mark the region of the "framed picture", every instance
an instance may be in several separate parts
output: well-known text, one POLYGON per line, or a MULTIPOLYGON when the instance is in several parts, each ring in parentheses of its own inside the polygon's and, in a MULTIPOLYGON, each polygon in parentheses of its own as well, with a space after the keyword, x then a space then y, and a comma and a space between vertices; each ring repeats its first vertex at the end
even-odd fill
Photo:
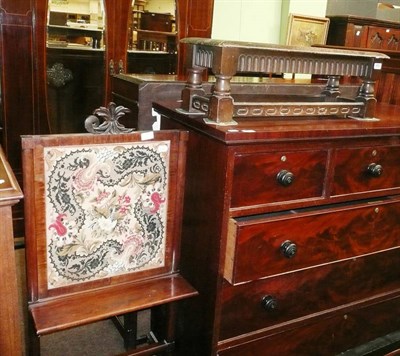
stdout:
POLYGON ((300 46, 324 45, 326 42, 330 19, 329 18, 309 16, 300 15, 296 14, 290 14, 289 17, 287 37, 286 45, 300 46))

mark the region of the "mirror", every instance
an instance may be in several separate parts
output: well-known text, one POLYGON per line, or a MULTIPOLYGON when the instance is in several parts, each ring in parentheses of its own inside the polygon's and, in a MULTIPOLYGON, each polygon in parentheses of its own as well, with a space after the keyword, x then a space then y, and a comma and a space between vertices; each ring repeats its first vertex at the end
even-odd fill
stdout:
POLYGON ((102 0, 49 0, 48 3, 46 56, 47 64, 47 96, 49 121, 52 133, 63 133, 82 132, 84 118, 96 108, 102 105, 104 96, 104 59, 105 43, 104 39, 105 21, 104 5, 102 0))
POLYGON ((106 104, 111 95, 110 75, 124 73, 176 74, 177 64, 177 46, 176 5, 175 0, 113 0, 48 0, 47 19, 46 63, 47 71, 47 112, 52 133, 72 133, 85 131, 82 122, 95 109, 106 104))
POLYGON ((127 73, 134 73, 159 74, 175 74, 177 62, 177 37, 176 14, 176 0, 133 0, 128 33, 128 60, 127 73))

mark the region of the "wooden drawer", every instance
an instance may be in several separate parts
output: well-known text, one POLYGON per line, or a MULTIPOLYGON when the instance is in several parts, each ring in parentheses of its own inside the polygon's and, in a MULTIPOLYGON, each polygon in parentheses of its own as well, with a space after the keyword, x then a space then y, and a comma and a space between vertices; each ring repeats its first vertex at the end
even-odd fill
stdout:
POLYGON ((288 356, 299 355, 335 355, 354 347, 358 346, 382 336, 400 329, 400 318, 393 317, 392 311, 400 309, 400 298, 389 300, 348 312, 343 312, 333 317, 323 318, 317 320, 295 328, 290 328, 284 332, 276 333, 270 336, 258 337, 252 341, 246 340, 236 340, 239 344, 233 345, 228 342, 220 344, 218 355, 223 356, 239 356, 272 355, 288 356))
POLYGON ((309 151, 275 152, 272 153, 240 154, 235 156, 234 162, 231 207, 251 206, 263 204, 305 199, 318 198, 322 196, 326 171, 327 157, 328 153, 324 150, 313 150, 309 151))
POLYGON ((387 194, 386 190, 400 187, 400 146, 384 146, 373 148, 369 147, 365 148, 345 149, 338 149, 336 152, 331 196, 335 196, 356 193, 363 193, 371 191, 382 191, 382 194, 387 194), (382 168, 380 176, 379 174, 378 165, 382 168), (374 166, 376 169, 375 173, 373 170, 374 166))
MULTIPOLYGON (((225 282, 222 292, 221 333, 220 340, 225 339, 301 318, 315 316, 328 310, 333 310, 341 305, 349 305, 355 302, 368 299, 373 300, 374 296, 382 297, 386 293, 392 294, 394 290, 400 291, 400 249, 396 248, 384 252, 324 265, 315 268, 284 274, 274 277, 233 286, 225 282), (268 308, 263 304, 267 304, 268 308)), ((257 263, 256 259, 253 264, 257 263)))
POLYGON ((356 205, 341 204, 318 210, 314 209, 301 209, 279 214, 267 214, 260 216, 231 219, 229 228, 227 250, 225 262, 224 276, 232 285, 295 270, 302 269, 334 261, 350 258, 391 248, 400 245, 400 228, 397 223, 400 219, 400 202, 395 200, 388 200, 384 202, 368 202, 356 205))

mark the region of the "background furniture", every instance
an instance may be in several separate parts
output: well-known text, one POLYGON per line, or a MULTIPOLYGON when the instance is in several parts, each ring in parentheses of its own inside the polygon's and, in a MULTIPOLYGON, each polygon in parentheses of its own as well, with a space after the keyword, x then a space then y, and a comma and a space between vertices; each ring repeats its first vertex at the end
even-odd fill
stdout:
POLYGON ((137 310, 152 309, 152 327, 147 346, 140 347, 140 355, 170 351, 174 349, 176 322, 176 302, 196 295, 195 291, 179 273, 179 255, 182 207, 182 192, 179 188, 184 182, 185 160, 187 133, 182 131, 95 135, 89 134, 32 136, 23 136, 24 188, 26 199, 26 250, 29 312, 31 316, 31 353, 35 354, 40 352, 39 336, 115 316, 124 317, 124 322, 119 324, 128 349, 137 344, 135 328, 137 310))
POLYGON ((378 101, 390 104, 400 105, 400 92, 397 84, 400 79, 400 22, 386 21, 368 18, 353 16, 331 16, 327 42, 328 45, 335 46, 341 46, 350 49, 355 49, 371 51, 376 51, 387 55, 391 58, 384 60, 381 74, 376 86, 376 97, 378 101))
POLYGON ((23 196, 21 190, 7 161, 3 150, 0 145, 0 248, 0 288, 2 296, 2 300, 0 304, 0 349, 2 354, 7 355, 13 355, 17 356, 22 355, 22 349, 21 330, 22 326, 21 317, 19 311, 16 267, 14 247, 12 219, 12 206, 18 202, 23 196))
MULTIPOLYGON (((137 127, 141 130, 149 130, 156 121, 156 116, 152 109, 153 102, 158 102, 168 100, 180 100, 182 91, 186 84, 185 80, 179 80, 178 76, 174 75, 123 74, 120 74, 113 77, 112 82, 113 88, 112 99, 116 104, 125 106, 130 109, 130 113, 126 114, 121 120, 126 126, 137 127)), ((233 94, 247 94, 252 92, 265 95, 272 94, 285 94, 288 90, 294 93, 294 88, 299 87, 299 84, 305 84, 304 80, 285 80, 281 78, 274 78, 255 76, 236 76, 231 79, 231 89, 233 94), (284 88, 281 84, 285 84, 284 88)), ((315 80, 314 82, 309 81, 307 86, 302 85, 302 90, 304 94, 313 95, 319 95, 325 88, 326 81, 315 80)), ((347 83, 341 86, 342 95, 353 97, 357 91, 359 84, 351 83, 347 83)), ((203 88, 207 93, 211 93, 211 88, 215 79, 213 76, 209 76, 209 81, 202 83, 203 88)))
POLYGON ((152 112, 152 101, 162 99, 171 99, 178 98, 184 86, 184 81, 178 81, 177 76, 171 75, 121 74, 114 77, 112 82, 113 86, 112 100, 118 105, 122 105, 130 109, 130 112, 126 114, 122 121, 126 126, 132 127, 136 127, 140 130, 145 130, 152 129, 155 119, 152 112))
POLYGON ((399 50, 400 48, 399 42, 400 38, 400 23, 398 22, 381 20, 356 16, 329 16, 330 23, 327 41, 327 44, 332 45, 339 45, 349 47, 372 48, 376 49, 399 50))
MULTIPOLYGON (((251 109, 260 104, 279 104, 272 94, 259 101, 251 91, 247 97, 249 115, 234 111, 230 120, 197 111, 188 112, 186 103, 171 102, 155 103, 154 108, 161 116, 162 129, 180 128, 190 130, 185 194, 181 273, 199 292, 199 297, 187 302, 181 321, 185 331, 180 351, 182 355, 249 355, 337 354, 400 329, 400 322, 396 311, 400 306, 400 281, 397 267, 400 261, 400 183, 397 171, 400 161, 400 126, 397 106, 378 103, 374 115, 378 119, 350 118, 343 115, 314 114, 309 116, 289 114, 272 117, 265 114, 251 116, 251 109)), ((255 53, 244 56, 250 63, 260 63, 264 53, 262 46, 255 46, 255 53)), ((300 105, 294 94, 290 102, 290 92, 286 90, 287 96, 282 105, 300 105)), ((188 88, 195 87, 201 97, 201 88, 189 77, 188 88)), ((300 96, 309 85, 298 85, 295 90, 300 96)), ((237 54, 240 50, 228 48, 225 55, 237 54)), ((231 68, 220 66, 215 58, 213 63, 218 70, 231 68)), ((284 59, 285 47, 277 50, 284 59)), ((217 96, 227 91, 218 90, 217 96)))

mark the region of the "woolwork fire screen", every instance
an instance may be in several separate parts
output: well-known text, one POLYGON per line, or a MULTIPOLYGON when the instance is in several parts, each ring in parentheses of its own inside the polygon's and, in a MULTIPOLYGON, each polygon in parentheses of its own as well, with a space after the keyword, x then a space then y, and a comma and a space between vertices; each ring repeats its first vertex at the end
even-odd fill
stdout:
POLYGON ((44 147, 45 209, 48 289, 100 279, 128 273, 148 270, 164 266, 165 261, 166 227, 166 215, 168 200, 169 141, 146 142, 84 146, 44 147))

